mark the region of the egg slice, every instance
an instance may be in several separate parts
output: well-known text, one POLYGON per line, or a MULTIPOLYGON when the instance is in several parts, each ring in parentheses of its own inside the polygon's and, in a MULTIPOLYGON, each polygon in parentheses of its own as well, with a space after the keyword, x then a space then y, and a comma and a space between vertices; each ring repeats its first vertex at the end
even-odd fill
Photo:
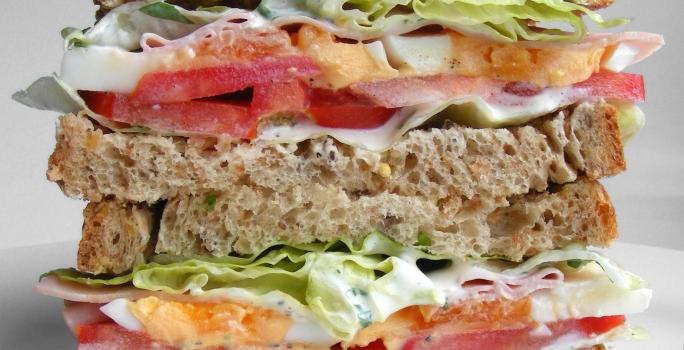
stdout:
POLYGON ((215 346, 228 346, 232 343, 266 346, 283 342, 292 322, 289 317, 277 311, 256 306, 234 302, 205 303, 201 302, 193 303, 163 300, 156 297, 149 297, 137 300, 117 299, 100 308, 103 312, 118 324, 131 331, 143 331, 153 339, 165 342, 184 349, 201 348, 215 346))
POLYGON ((144 329, 142 324, 128 308, 129 299, 120 298, 112 301, 100 308, 101 311, 115 322, 130 331, 143 331, 144 329))
POLYGON ((401 70, 423 74, 432 73, 438 73, 448 70, 453 54, 453 46, 451 36, 447 34, 435 34, 431 35, 423 35, 409 36, 389 35, 381 40, 387 52, 390 63, 401 70))

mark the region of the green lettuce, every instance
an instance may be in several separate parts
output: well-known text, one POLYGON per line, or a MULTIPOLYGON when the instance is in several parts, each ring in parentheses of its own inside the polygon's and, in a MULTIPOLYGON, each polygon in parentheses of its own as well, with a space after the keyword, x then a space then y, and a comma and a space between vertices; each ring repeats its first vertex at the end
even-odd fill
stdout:
POLYGON ((479 35, 506 42, 521 40, 548 41, 579 41, 586 33, 586 26, 580 14, 584 15, 601 27, 610 27, 626 23, 625 19, 605 20, 596 13, 580 5, 561 0, 372 0, 263 0, 258 9, 266 18, 275 19, 294 16, 303 16, 325 20, 335 25, 346 29, 351 33, 359 32, 366 36, 380 36, 383 32, 396 33, 406 32, 430 24, 438 24, 465 33, 479 35), (554 26, 569 27, 571 31, 552 28, 554 26), (529 26, 531 22, 540 23, 534 27, 529 26))
POLYGON ((186 24, 192 24, 193 22, 183 15, 177 7, 166 3, 162 1, 158 1, 156 2, 142 7, 137 10, 149 16, 178 22, 186 24))
POLYGON ((277 244, 254 256, 217 258, 199 257, 189 259, 165 255, 154 256, 151 263, 136 266, 130 274, 112 277, 87 276, 70 269, 58 270, 47 273, 57 275, 60 279, 94 286, 117 285, 131 283, 137 288, 176 294, 189 292, 194 295, 202 295, 221 288, 240 288, 257 295, 262 295, 275 291, 283 292, 305 305, 315 314, 330 333, 339 339, 350 340, 357 331, 375 322, 383 322, 390 314, 409 305, 441 305, 445 303, 445 295, 416 266, 418 259, 438 260, 443 259, 413 247, 405 247, 378 233, 372 233, 358 246, 347 240, 332 242, 290 246, 277 244))
MULTIPOLYGON (((187 293, 198 296, 214 296, 237 290, 256 296, 264 296, 275 293, 285 295, 315 315, 319 322, 334 338, 348 341, 361 329, 375 322, 382 322, 394 312, 411 305, 426 305, 441 306, 447 303, 445 293, 418 266, 418 262, 431 261, 460 268, 483 263, 487 260, 499 260, 499 257, 472 259, 465 261, 437 256, 424 252, 425 236, 417 246, 406 247, 378 233, 371 233, 360 245, 344 239, 333 242, 293 245, 277 243, 252 256, 239 257, 231 256, 222 258, 206 257, 187 258, 167 255, 153 256, 151 262, 136 266, 131 273, 119 276, 95 276, 83 274, 71 269, 55 270, 44 275, 57 275, 60 279, 97 287, 130 283, 137 288, 174 294, 187 293)), ((600 254, 586 250, 583 246, 575 245, 562 250, 543 252, 520 264, 510 263, 487 265, 493 272, 519 276, 545 265, 559 266, 576 259, 593 261, 599 264, 618 287, 627 289, 642 288, 643 281, 622 270, 600 254)))
POLYGON ((64 40, 65 49, 69 49, 73 47, 84 47, 88 46, 88 40, 85 35, 84 32, 90 28, 80 29, 71 27, 67 27, 62 29, 60 34, 64 40))
POLYGON ((624 144, 625 143, 631 140, 645 125, 646 121, 644 112, 634 103, 629 103, 617 101, 611 101, 612 104, 617 107, 618 124, 621 134, 621 138, 624 144))

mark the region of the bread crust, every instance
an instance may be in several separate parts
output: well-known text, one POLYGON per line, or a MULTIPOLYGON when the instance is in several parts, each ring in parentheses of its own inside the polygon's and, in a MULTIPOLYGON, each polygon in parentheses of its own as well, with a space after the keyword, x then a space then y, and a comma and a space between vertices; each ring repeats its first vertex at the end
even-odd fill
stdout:
POLYGON ((122 273, 128 271, 134 266, 145 262, 146 258, 153 250, 153 243, 151 239, 153 227, 153 217, 152 212, 148 207, 111 200, 107 200, 100 202, 90 202, 83 211, 84 219, 82 238, 79 244, 77 259, 77 268, 81 271, 95 274, 106 273, 122 273))

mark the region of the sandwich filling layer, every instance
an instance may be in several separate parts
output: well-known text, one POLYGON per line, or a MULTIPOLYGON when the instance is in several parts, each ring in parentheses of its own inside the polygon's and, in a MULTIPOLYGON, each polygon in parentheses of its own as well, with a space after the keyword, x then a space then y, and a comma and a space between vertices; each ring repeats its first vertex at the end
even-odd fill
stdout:
MULTIPOLYGON (((379 340, 390 349, 399 348, 416 334, 433 332, 433 336, 471 333, 475 331, 526 330, 529 334, 550 336, 559 324, 571 320, 630 314, 644 311, 652 294, 642 280, 623 270, 606 258, 579 245, 540 253, 521 263, 514 263, 495 257, 484 259, 460 259, 437 256, 424 252, 431 243, 422 235, 414 247, 404 247, 379 234, 371 234, 359 246, 343 240, 324 244, 293 245, 279 244, 250 257, 202 258, 186 259, 170 256, 154 256, 153 262, 136 266, 130 274, 113 277, 89 276, 70 270, 56 270, 44 276, 37 289, 43 293, 78 302, 105 304, 101 309, 109 320, 132 332, 143 332, 152 339, 180 348, 200 348, 225 344, 227 338, 237 345, 297 344, 303 346, 328 347, 341 342, 345 346, 364 346, 379 340), (266 329, 267 336, 255 336, 266 329)), ((585 339, 597 336, 589 331, 585 339)), ((549 337, 544 344, 549 345, 554 338, 549 337)))
POLYGON ((468 2, 408 2, 409 15, 392 14, 396 3, 330 2, 322 7, 316 2, 262 2, 257 11, 224 8, 187 10, 160 1, 132 1, 113 10, 88 31, 69 30, 64 33, 67 46, 60 76, 44 78, 14 98, 36 107, 75 113, 85 108, 87 114, 111 130, 185 136, 200 135, 279 143, 295 142, 329 135, 345 143, 376 151, 387 149, 408 131, 431 121, 449 119, 468 126, 485 127, 517 125, 581 101, 604 98, 631 104, 644 101, 643 77, 620 71, 648 56, 662 45, 662 37, 646 33, 632 33, 585 35, 583 22, 574 11, 585 11, 595 22, 604 23, 600 17, 578 5, 560 1, 529 1, 514 10, 506 5, 473 5, 468 2), (527 10, 540 14, 547 10, 554 20, 567 21, 575 28, 573 36, 564 36, 560 30, 531 29, 515 20, 517 15, 537 21, 544 18, 524 17, 527 10), (510 19, 511 27, 491 24, 492 16, 505 23, 510 19), (469 23, 455 14, 460 11, 468 12, 469 23))

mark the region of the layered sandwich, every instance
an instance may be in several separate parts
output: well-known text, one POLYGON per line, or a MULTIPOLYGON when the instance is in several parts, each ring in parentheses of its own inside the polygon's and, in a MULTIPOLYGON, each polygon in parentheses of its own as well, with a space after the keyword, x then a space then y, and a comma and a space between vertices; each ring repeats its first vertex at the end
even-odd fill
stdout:
POLYGON ((60 73, 40 79, 13 98, 29 106, 62 112, 47 175, 70 197, 88 200, 75 268, 54 270, 41 276, 38 292, 65 300, 64 317, 82 349, 546 349, 592 348, 613 340, 640 337, 642 332, 626 324, 626 316, 646 310, 652 294, 645 282, 591 247, 607 247, 618 235, 614 208, 598 180, 625 170, 623 146, 645 123, 638 103, 645 101, 643 77, 623 71, 663 46, 662 36, 642 32, 587 33, 586 21, 607 29, 625 23, 623 19, 605 19, 596 12, 612 0, 263 0, 99 1, 98 21, 90 29, 63 29, 65 49, 60 73))

